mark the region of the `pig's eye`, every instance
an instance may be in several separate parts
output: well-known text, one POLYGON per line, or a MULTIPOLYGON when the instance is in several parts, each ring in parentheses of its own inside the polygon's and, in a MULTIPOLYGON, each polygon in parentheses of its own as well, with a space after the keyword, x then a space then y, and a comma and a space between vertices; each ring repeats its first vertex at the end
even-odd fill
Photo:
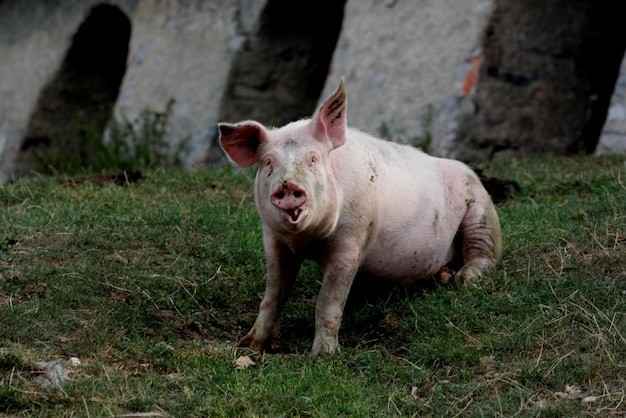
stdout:
POLYGON ((310 163, 311 165, 317 163, 319 159, 317 155, 313 154, 310 157, 310 163))
POLYGON ((272 164, 271 158, 270 160, 269 158, 265 160, 263 164, 265 164, 264 165, 268 171, 267 176, 271 175, 273 171, 272 164))

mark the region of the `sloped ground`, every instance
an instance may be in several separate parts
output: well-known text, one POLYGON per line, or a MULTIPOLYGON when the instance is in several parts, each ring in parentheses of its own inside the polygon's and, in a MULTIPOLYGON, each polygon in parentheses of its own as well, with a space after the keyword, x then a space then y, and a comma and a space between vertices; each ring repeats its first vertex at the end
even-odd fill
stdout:
POLYGON ((161 416, 291 416, 384 415, 401 416, 489 415, 618 416, 624 413, 624 365, 626 361, 626 260, 626 167, 621 157, 563 159, 505 160, 482 167, 485 175, 518 181, 521 191, 513 198, 498 204, 505 238, 505 256, 497 271, 482 282, 467 286, 429 282, 411 289, 374 289, 358 284, 347 308, 341 335, 342 350, 335 357, 312 360, 307 354, 312 342, 314 304, 321 280, 316 265, 306 264, 283 315, 281 344, 276 353, 262 355, 234 348, 234 343, 253 323, 264 286, 264 263, 259 224, 251 196, 252 173, 227 169, 213 172, 146 171, 138 182, 119 185, 35 178, 0 188, 2 234, 0 248, 0 413, 33 416, 107 416, 141 412, 161 416), (40 362, 59 361, 70 379, 43 387, 40 362), (255 364, 239 371, 234 360, 246 354, 255 364))

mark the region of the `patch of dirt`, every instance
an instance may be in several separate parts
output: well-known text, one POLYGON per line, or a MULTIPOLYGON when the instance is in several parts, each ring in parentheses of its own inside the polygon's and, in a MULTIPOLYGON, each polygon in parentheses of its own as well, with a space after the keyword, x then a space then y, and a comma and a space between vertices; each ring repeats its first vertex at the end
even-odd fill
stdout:
POLYGON ((60 184, 73 186, 89 182, 94 184, 101 185, 112 182, 117 185, 122 186, 132 183, 138 182, 143 178, 143 174, 141 170, 125 170, 121 172, 112 172, 100 174, 89 177, 79 177, 72 179, 57 179, 60 184))
POLYGON ((473 169, 479 177, 481 182, 491 197, 494 203, 499 203, 513 198, 521 189, 519 185, 516 181, 487 177, 483 174, 482 170, 474 167, 473 169))

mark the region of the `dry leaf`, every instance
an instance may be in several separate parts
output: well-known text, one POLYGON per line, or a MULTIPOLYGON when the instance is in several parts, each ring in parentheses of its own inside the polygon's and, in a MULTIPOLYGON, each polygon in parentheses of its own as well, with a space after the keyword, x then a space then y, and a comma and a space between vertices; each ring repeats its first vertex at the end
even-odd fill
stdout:
POLYGON ((487 368, 491 368, 494 364, 495 361, 494 356, 482 356, 484 357, 480 357, 479 360, 482 366, 487 368))
POLYGON ((493 371, 488 371, 490 372, 485 373, 484 378, 487 380, 493 380, 498 378, 500 374, 493 371))
POLYGON ((540 399, 534 403, 540 408, 547 408, 550 404, 551 403, 550 400, 546 399, 540 399))
POLYGON ((236 359, 235 363, 238 370, 242 370, 248 368, 248 367, 256 365, 256 363, 248 356, 240 356, 240 357, 236 359))
POLYGON ((569 398, 579 397, 582 393, 581 389, 578 386, 574 385, 566 385, 565 390, 565 391, 568 395, 569 398))
POLYGON ((582 392, 578 386, 574 385, 566 385, 565 387, 565 391, 563 392, 557 392, 556 391, 555 396, 562 399, 570 399, 580 397, 582 392))
POLYGON ((582 403, 589 403, 594 402, 599 398, 596 396, 588 396, 582 399, 582 403))

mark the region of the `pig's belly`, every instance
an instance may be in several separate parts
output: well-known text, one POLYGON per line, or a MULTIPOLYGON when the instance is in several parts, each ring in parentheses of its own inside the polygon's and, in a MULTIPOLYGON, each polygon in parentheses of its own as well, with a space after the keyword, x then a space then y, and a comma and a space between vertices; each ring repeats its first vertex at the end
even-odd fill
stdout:
POLYGON ((452 237, 442 242, 441 235, 435 241, 435 236, 421 239, 383 239, 371 246, 368 251, 360 269, 360 273, 373 278, 390 281, 403 285, 408 285, 422 279, 429 278, 453 260, 456 255, 452 237), (439 244, 434 243, 439 240, 439 244))

